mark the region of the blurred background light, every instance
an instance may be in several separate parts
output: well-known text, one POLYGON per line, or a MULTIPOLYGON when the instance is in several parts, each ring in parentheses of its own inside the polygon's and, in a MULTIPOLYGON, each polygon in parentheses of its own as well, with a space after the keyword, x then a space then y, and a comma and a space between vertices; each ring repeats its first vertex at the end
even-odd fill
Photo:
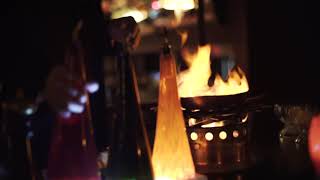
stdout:
POLYGON ((135 20, 135 21, 139 23, 140 22, 144 20, 148 17, 148 15, 147 11, 143 10, 139 10, 135 8, 123 8, 125 9, 118 10, 113 12, 112 15, 112 19, 115 19, 125 17, 132 16, 135 20))

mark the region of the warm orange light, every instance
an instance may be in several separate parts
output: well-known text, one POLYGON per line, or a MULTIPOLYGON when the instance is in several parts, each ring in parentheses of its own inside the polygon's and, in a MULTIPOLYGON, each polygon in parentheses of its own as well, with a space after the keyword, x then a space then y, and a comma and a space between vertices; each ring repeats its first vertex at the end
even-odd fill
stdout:
POLYGON ((180 23, 182 18, 185 11, 190 10, 195 8, 195 4, 194 0, 161 0, 159 1, 162 8, 169 10, 173 10, 177 20, 178 25, 180 23))
POLYGON ((227 81, 223 80, 220 75, 216 74, 214 84, 212 87, 208 86, 208 81, 211 74, 210 63, 210 56, 211 49, 210 45, 199 47, 197 53, 193 54, 185 50, 182 54, 190 68, 180 73, 178 76, 179 93, 180 97, 210 96, 231 95, 247 92, 249 90, 249 86, 244 72, 238 67, 230 72, 227 81))
POLYGON ((193 161, 187 136, 180 103, 177 90, 176 71, 175 59, 171 55, 163 56, 160 59, 160 81, 158 107, 156 131, 152 158, 152 162, 154 171, 154 176, 156 180, 180 180, 195 179, 196 177, 195 167, 193 161))
POLYGON ((235 130, 233 132, 233 136, 234 138, 238 138, 239 136, 239 131, 235 130))

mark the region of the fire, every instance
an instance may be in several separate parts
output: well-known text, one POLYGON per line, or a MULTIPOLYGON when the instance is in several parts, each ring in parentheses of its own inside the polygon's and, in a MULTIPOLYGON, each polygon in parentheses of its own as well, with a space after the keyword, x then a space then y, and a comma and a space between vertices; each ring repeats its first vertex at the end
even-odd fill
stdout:
POLYGON ((249 86, 244 72, 238 67, 232 70, 229 74, 227 81, 224 81, 219 74, 215 75, 214 85, 210 87, 208 83, 211 74, 210 63, 210 59, 211 45, 204 45, 206 46, 199 47, 197 52, 193 54, 185 50, 182 54, 190 68, 178 74, 178 81, 179 93, 180 97, 210 96, 232 95, 241 93, 249 91, 249 86))
POLYGON ((160 60, 160 81, 159 94, 158 109, 156 130, 152 160, 155 180, 185 180, 198 179, 192 157, 185 129, 185 126, 177 89, 176 70, 175 60, 172 55, 163 55, 160 60))

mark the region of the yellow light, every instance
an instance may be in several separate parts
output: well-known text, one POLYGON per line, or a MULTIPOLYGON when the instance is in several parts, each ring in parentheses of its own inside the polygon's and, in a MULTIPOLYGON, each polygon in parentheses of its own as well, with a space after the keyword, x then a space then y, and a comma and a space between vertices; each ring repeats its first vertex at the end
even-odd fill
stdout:
POLYGON ((225 140, 227 137, 227 133, 225 131, 221 131, 219 134, 219 138, 222 140, 225 140))
POLYGON ((198 139, 198 137, 197 133, 193 132, 190 134, 190 138, 194 141, 198 139))
POLYGON ((134 18, 137 23, 138 23, 144 20, 148 17, 147 14, 147 12, 145 11, 140 10, 136 9, 120 9, 122 10, 114 11, 112 14, 112 19, 116 19, 124 17, 128 17, 130 16, 134 18))
POLYGON ((208 128, 217 127, 221 127, 225 126, 225 123, 223 121, 219 121, 217 122, 213 122, 208 124, 202 125, 200 126, 203 128, 208 128))
POLYGON ((165 9, 170 10, 177 10, 177 9, 185 11, 190 10, 195 8, 195 4, 194 0, 160 0, 160 6, 165 9))
POLYGON ((209 141, 213 140, 213 134, 211 132, 207 132, 205 135, 206 140, 209 141))
POLYGON ((173 10, 177 21, 177 24, 180 24, 185 11, 190 10, 195 8, 195 4, 194 0, 160 0, 160 6, 165 9, 169 10, 173 10))
POLYGON ((196 124, 196 119, 194 118, 189 118, 188 124, 190 125, 188 126, 192 126, 196 124))

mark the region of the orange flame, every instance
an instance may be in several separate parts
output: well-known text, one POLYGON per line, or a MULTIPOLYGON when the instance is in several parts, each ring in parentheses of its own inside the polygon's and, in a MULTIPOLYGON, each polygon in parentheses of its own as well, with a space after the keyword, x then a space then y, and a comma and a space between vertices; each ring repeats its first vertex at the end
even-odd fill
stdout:
POLYGON ((152 161, 154 172, 155 180, 171 180, 194 179, 196 175, 192 157, 185 129, 185 126, 177 89, 176 72, 176 68, 175 61, 172 55, 163 55, 160 59, 160 82, 159 95, 158 108, 156 132, 155 137, 152 161))
POLYGON ((210 96, 232 95, 241 93, 246 92, 250 89, 244 72, 238 67, 230 72, 227 81, 224 81, 218 73, 215 77, 214 86, 208 86, 208 81, 211 74, 210 63, 210 57, 211 45, 204 45, 206 46, 199 47, 197 53, 193 54, 187 51, 183 51, 183 55, 189 67, 190 68, 178 74, 178 81, 179 93, 180 97, 210 96))

